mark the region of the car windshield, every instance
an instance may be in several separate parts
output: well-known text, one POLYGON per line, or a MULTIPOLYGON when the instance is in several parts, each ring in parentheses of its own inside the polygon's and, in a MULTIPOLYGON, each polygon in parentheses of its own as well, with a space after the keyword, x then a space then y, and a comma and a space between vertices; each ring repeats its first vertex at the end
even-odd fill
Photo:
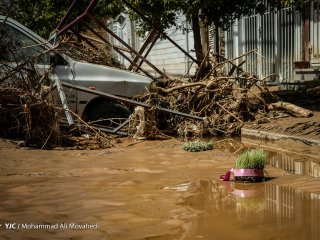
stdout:
POLYGON ((40 43, 35 41, 31 38, 22 32, 11 26, 0 21, 0 49, 1 61, 20 62, 24 60, 33 58, 37 64, 49 64, 49 56, 46 52, 47 48, 45 48, 46 42, 40 43))

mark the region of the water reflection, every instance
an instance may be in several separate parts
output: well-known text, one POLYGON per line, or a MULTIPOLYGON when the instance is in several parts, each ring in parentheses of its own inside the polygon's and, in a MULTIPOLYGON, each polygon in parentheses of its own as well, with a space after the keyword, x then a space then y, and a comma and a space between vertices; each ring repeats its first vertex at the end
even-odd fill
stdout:
POLYGON ((308 175, 314 177, 320 177, 320 161, 318 157, 319 146, 310 146, 300 142, 289 140, 282 141, 280 140, 275 141, 269 140, 270 141, 248 138, 241 138, 241 143, 248 147, 252 146, 262 148, 269 152, 269 164, 275 167, 283 169, 288 172, 294 174, 304 175, 308 175))
POLYGON ((274 152, 270 151, 270 153, 269 164, 275 167, 283 169, 288 172, 295 174, 303 175, 307 175, 315 177, 320 177, 320 164, 318 159, 309 158, 305 156, 297 154, 284 153, 278 152, 274 152))
POLYGON ((200 181, 198 194, 193 195, 186 198, 185 204, 196 206, 202 206, 202 211, 198 220, 193 226, 189 233, 188 240, 198 236, 204 239, 217 239, 221 238, 228 239, 295 239, 316 240, 320 239, 320 194, 314 193, 308 193, 283 186, 273 185, 272 181, 263 183, 251 184, 242 184, 231 182, 209 181, 200 181))
POLYGON ((280 186, 269 184, 265 184, 266 200, 266 209, 265 219, 267 223, 277 223, 278 228, 288 223, 293 224, 291 228, 298 228, 303 233, 304 239, 320 239, 320 195, 315 193, 306 193, 300 190, 296 190, 285 186, 280 186))

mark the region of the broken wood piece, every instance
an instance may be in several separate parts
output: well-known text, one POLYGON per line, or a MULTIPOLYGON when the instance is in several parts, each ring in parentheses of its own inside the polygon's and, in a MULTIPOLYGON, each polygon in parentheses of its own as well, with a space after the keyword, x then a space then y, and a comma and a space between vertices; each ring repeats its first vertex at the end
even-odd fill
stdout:
POLYGON ((268 109, 271 110, 284 110, 293 115, 297 117, 309 117, 313 116, 313 112, 307 109, 305 109, 303 108, 287 102, 278 101, 280 102, 273 103, 268 106, 268 109))
POLYGON ((209 83, 207 83, 206 87, 207 89, 211 89, 215 87, 216 87, 217 83, 214 81, 209 81, 209 83))
MULTIPOLYGON (((154 27, 151 32, 149 34, 141 47, 139 51, 139 55, 140 54, 142 55, 149 45, 154 41, 156 36, 158 32, 154 27)), ((128 70, 132 70, 134 66, 133 62, 134 63, 138 63, 139 58, 140 57, 136 56, 135 57, 132 61, 131 65, 128 68, 128 70)))

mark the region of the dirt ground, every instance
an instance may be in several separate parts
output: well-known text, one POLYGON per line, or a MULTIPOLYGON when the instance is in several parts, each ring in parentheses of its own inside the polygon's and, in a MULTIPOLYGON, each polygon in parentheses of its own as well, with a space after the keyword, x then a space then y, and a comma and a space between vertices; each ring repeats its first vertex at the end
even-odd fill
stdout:
POLYGON ((283 138, 283 139, 295 137, 298 141, 299 138, 306 143, 311 142, 320 145, 320 111, 314 111, 314 116, 307 118, 300 118, 291 116, 287 116, 282 118, 273 119, 272 118, 270 122, 261 124, 254 124, 248 123, 244 125, 243 129, 255 130, 258 132, 264 132, 270 135, 270 138, 273 139, 283 138), (277 136, 272 136, 273 133, 277 136))
POLYGON ((35 150, 19 147, 5 140, 0 140, 0 239, 222 239, 317 239, 307 237, 320 234, 316 227, 312 231, 301 229, 304 221, 313 224, 320 224, 318 217, 311 221, 309 214, 301 215, 301 206, 308 206, 310 202, 320 210, 320 201, 314 202, 320 195, 319 179, 308 176, 293 175, 282 169, 268 165, 266 170, 272 179, 265 183, 250 185, 250 194, 257 194, 254 203, 245 201, 241 196, 247 191, 241 192, 238 197, 233 182, 222 183, 218 177, 232 167, 237 153, 244 145, 233 140, 228 144, 224 144, 227 140, 214 140, 216 147, 213 151, 194 153, 182 151, 182 142, 172 139, 157 141, 135 141, 128 139, 122 139, 122 143, 113 148, 100 150, 35 150), (275 212, 268 213, 268 209, 281 209, 287 205, 272 199, 273 191, 301 201, 289 207, 290 211, 297 210, 291 214, 289 219, 277 226, 273 224, 283 219, 275 212), (13 224, 11 229, 7 229, 7 223, 13 224), (51 229, 40 229, 45 226, 51 229))

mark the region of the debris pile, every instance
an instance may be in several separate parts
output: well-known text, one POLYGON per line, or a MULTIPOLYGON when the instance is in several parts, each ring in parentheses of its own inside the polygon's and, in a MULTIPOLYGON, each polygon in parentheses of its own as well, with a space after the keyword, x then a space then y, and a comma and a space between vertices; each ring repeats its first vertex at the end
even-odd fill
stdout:
POLYGON ((2 72, 0 84, 0 122, 1 128, 0 135, 5 137, 16 138, 23 136, 26 142, 29 146, 36 146, 42 148, 49 148, 53 145, 58 144, 60 134, 59 121, 60 121, 58 112, 55 108, 54 103, 49 101, 50 95, 47 89, 42 84, 48 79, 46 74, 42 76, 37 73, 31 60, 28 60, 6 72, 2 72))
POLYGON ((71 146, 83 149, 84 148, 99 148, 111 146, 111 141, 110 137, 84 122, 75 114, 72 115, 79 120, 75 125, 71 126, 65 125, 61 122, 63 111, 54 101, 52 85, 50 88, 49 72, 40 75, 34 67, 35 66, 34 59, 30 58, 14 66, 2 64, 0 73, 0 136, 5 138, 22 139, 26 142, 24 145, 44 149, 50 149, 61 146, 67 147, 71 146))
POLYGON ((128 131, 128 135, 134 138, 135 139, 146 139, 155 138, 155 136, 157 136, 161 135, 160 131, 157 128, 157 122, 156 118, 155 111, 151 109, 147 109, 143 107, 139 106, 137 106, 131 115, 130 118, 128 131))
POLYGON ((117 67, 118 68, 125 69, 125 66, 120 63, 112 53, 111 48, 104 44, 100 46, 95 47, 94 51, 83 41, 79 41, 73 37, 75 35, 69 35, 65 34, 65 35, 59 37, 59 44, 56 50, 67 54, 77 61, 82 61, 109 66, 117 67))
MULTIPOLYGON (((208 74, 198 74, 192 79, 164 79, 159 82, 158 92, 149 92, 143 96, 135 97, 139 102, 130 99, 131 104, 138 105, 128 121, 129 125, 126 129, 128 135, 138 139, 149 139, 167 136, 177 136, 185 138, 222 135, 227 136, 239 135, 240 129, 245 122, 255 121, 259 123, 265 122, 278 114, 279 110, 284 110, 298 116, 311 116, 312 112, 284 102, 279 102, 278 97, 271 93, 266 85, 266 81, 270 76, 260 79, 256 76, 245 71, 241 67, 246 60, 237 65, 235 60, 245 59, 246 54, 254 54, 254 50, 235 59, 218 61, 221 57, 213 57, 200 65, 198 71, 202 68, 209 69, 208 74)), ((106 134, 106 127, 101 128, 85 122, 77 115, 69 111, 76 121, 71 126, 64 124, 61 117, 67 110, 60 107, 54 102, 52 97, 54 86, 49 78, 50 70, 45 74, 39 74, 35 69, 35 60, 40 59, 41 54, 13 65, 0 64, 0 123, 2 127, 0 131, 0 136, 9 137, 22 137, 29 146, 48 149, 60 146, 82 146, 78 148, 98 148, 110 146, 113 138, 106 134)), ((120 66, 109 53, 106 49, 99 51, 93 51, 71 38, 65 37, 54 51, 71 52, 73 57, 89 62, 93 62, 106 65, 120 66)), ((119 128, 111 133, 115 133, 126 125, 120 124, 119 128)), ((127 101, 128 99, 123 98, 118 101, 127 101)))
POLYGON ((244 122, 255 121, 266 121, 268 117, 268 104, 279 100, 268 89, 266 85, 266 78, 260 79, 256 76, 244 71, 241 67, 242 64, 237 65, 231 60, 226 60, 222 62, 211 61, 211 70, 205 77, 199 80, 195 80, 189 79, 185 80, 181 79, 169 80, 162 82, 162 87, 160 87, 158 93, 149 93, 139 99, 155 106, 169 108, 177 111, 187 113, 203 118, 203 121, 187 119, 171 114, 157 113, 157 121, 159 129, 167 134, 174 135, 181 137, 200 137, 208 135, 221 135, 228 136, 239 135, 240 129, 244 122), (231 64, 231 70, 226 75, 227 64, 231 64), (237 77, 233 74, 237 70, 237 77))
POLYGON ((7 137, 17 137, 23 135, 25 136, 25 141, 31 146, 37 146, 43 148, 47 145, 50 149, 50 145, 58 143, 60 133, 58 116, 56 115, 56 111, 53 105, 34 96, 27 92, 20 89, 10 88, 0 88, 0 120, 1 130, 0 135, 7 137), (46 141, 50 139, 50 141, 46 141))

